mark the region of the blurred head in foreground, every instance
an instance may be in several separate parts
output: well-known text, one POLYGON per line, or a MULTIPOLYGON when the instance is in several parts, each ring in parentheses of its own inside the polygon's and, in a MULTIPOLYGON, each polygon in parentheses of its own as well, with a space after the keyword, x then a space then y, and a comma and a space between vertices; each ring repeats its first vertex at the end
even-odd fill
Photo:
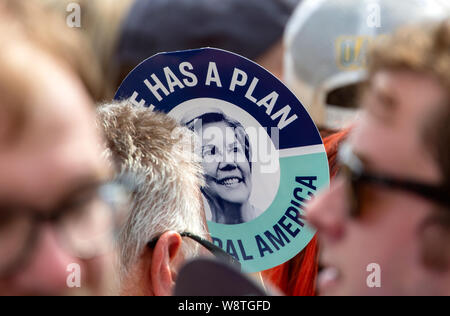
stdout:
POLYGON ((0 53, 0 151, 0 295, 55 294, 76 294, 78 289, 84 294, 103 294, 107 257, 100 254, 108 242, 112 228, 112 218, 109 206, 100 195, 104 180, 109 174, 101 159, 100 138, 95 128, 95 117, 91 98, 98 83, 95 65, 87 65, 83 58, 88 52, 79 37, 64 25, 63 21, 43 10, 33 2, 3 0, 0 4, 0 39, 2 46, 0 53))
POLYGON ((193 151, 194 134, 186 128, 178 125, 175 120, 162 113, 150 111, 148 108, 132 106, 128 101, 103 105, 98 108, 98 123, 104 131, 108 148, 105 156, 114 164, 117 175, 128 175, 129 185, 132 192, 129 215, 119 235, 118 241, 120 274, 121 282, 120 291, 121 295, 170 295, 177 276, 178 269, 187 258, 197 255, 200 249, 198 245, 187 237, 186 233, 206 239, 207 234, 200 189, 203 183, 203 176, 200 165, 195 158, 193 151))
POLYGON ((358 90, 361 83, 365 80, 367 65, 366 55, 369 44, 378 37, 390 34, 400 26, 421 21, 431 21, 445 18, 444 6, 435 0, 411 0, 397 1, 383 0, 373 1, 351 0, 304 0, 296 9, 288 22, 284 36, 284 79, 287 85, 297 96, 302 102, 317 125, 325 135, 333 131, 346 127, 354 121, 357 113, 356 109, 358 90))
POLYGON ((233 0, 221 1, 199 0, 155 0, 151 1, 143 0, 135 0, 122 24, 116 52, 116 61, 119 71, 118 85, 124 79, 127 74, 141 62, 157 53, 208 47, 224 49, 239 54, 252 60, 264 67, 276 76, 281 79, 283 53, 282 40, 283 32, 288 19, 299 0, 233 0))
POLYGON ((357 126, 351 133, 349 142, 342 146, 339 157, 341 171, 332 183, 331 188, 313 201, 309 210, 309 220, 318 228, 322 249, 321 261, 325 267, 319 279, 320 294, 361 295, 450 295, 450 153, 449 149, 450 133, 450 19, 438 24, 424 25, 402 29, 393 36, 378 40, 369 53, 369 79, 362 98, 363 111, 357 126))

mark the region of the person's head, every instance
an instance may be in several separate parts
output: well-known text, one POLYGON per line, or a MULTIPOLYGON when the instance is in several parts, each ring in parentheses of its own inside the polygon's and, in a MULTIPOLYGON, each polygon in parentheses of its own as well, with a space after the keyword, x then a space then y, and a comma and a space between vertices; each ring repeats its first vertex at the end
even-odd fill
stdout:
POLYGON ((83 58, 87 58, 96 59, 100 66, 103 75, 103 79, 99 88, 99 94, 95 96, 95 101, 104 101, 112 98, 117 88, 115 81, 117 77, 117 65, 113 61, 114 54, 117 48, 118 41, 120 34, 120 27, 124 18, 126 17, 131 6, 135 0, 97 0, 93 1, 89 0, 31 0, 41 2, 48 10, 53 10, 68 21, 69 25, 73 26, 75 31, 85 36, 92 48, 93 54, 83 54, 83 58))
POLYGON ((297 96, 306 108, 317 126, 323 131, 340 129, 347 126, 353 122, 357 113, 356 109, 358 85, 366 79, 366 56, 368 45, 377 37, 392 33, 397 28, 405 24, 416 23, 420 21, 442 19, 445 15, 443 6, 434 0, 414 0, 394 1, 386 0, 372 1, 350 0, 304 0, 297 8, 292 15, 286 27, 284 38, 285 53, 284 58, 284 79, 287 85, 297 96))
POLYGON ((14 17, 14 21, 9 24, 5 23, 5 28, 7 31, 20 28, 26 38, 31 39, 52 55, 63 58, 64 60, 75 73, 93 100, 98 100, 103 97, 104 81, 98 59, 95 56, 91 44, 82 32, 77 28, 71 28, 67 23, 66 16, 67 12, 63 10, 64 14, 56 10, 49 9, 46 2, 51 0, 18 1, 6 0, 3 6, 6 9, 4 13, 14 17))
POLYGON ((118 103, 104 104, 98 108, 98 123, 102 128, 106 137, 107 147, 106 156, 114 163, 117 174, 128 174, 132 195, 130 206, 130 213, 119 235, 118 242, 121 285, 121 294, 134 295, 170 295, 180 264, 188 258, 198 254, 199 248, 185 237, 182 241, 180 233, 188 232, 204 238, 207 236, 200 189, 203 183, 203 175, 193 151, 193 133, 165 114, 151 111, 147 108, 134 106, 126 100, 118 103), (156 241, 151 248, 147 245, 152 240, 156 241))
POLYGON ((227 116, 218 110, 213 112, 206 113, 185 122, 187 126, 201 136, 201 160, 205 175, 205 186, 203 190, 208 199, 221 200, 221 206, 223 203, 238 204, 245 204, 249 199, 252 188, 251 171, 252 167, 251 162, 251 149, 248 135, 242 125, 237 121, 227 116))
POLYGON ((210 47, 224 49, 239 54, 256 62, 270 71, 277 77, 281 79, 283 54, 282 43, 282 37, 285 25, 289 17, 299 0, 235 0, 221 1, 199 0, 155 0, 151 1, 143 0, 135 0, 128 14, 123 23, 116 53, 116 60, 120 73, 118 84, 126 77, 131 70, 144 60, 158 53, 163 52, 210 47))
POLYGON ((450 209, 449 205, 450 187, 450 94, 450 19, 435 25, 420 25, 400 30, 394 36, 378 40, 369 54, 369 79, 362 98, 363 112, 357 126, 351 133, 349 142, 340 154, 342 171, 332 183, 331 188, 313 201, 308 214, 310 222, 317 227, 322 244, 322 261, 326 268, 322 276, 321 294, 450 294, 450 209), (370 288, 371 282, 381 280, 381 287, 370 288), (375 274, 380 271, 380 280, 375 274))
MULTIPOLYGON (((94 246, 95 229, 103 229, 87 217, 94 214, 99 215, 104 210, 97 193, 98 188, 109 172, 101 161, 100 137, 95 127, 95 118, 90 91, 86 88, 95 76, 82 77, 82 66, 72 54, 82 54, 82 45, 73 33, 67 32, 64 23, 28 1, 4 1, 0 2, 0 39, 2 46, 0 53, 0 271, 0 295, 41 294, 70 294, 67 281, 74 266, 78 265, 81 276, 80 282, 82 292, 99 294, 101 277, 105 270, 101 258, 79 258, 81 252, 89 250, 81 244, 72 244, 82 237, 94 246)), ((104 221, 105 226, 107 218, 99 217, 104 221)))

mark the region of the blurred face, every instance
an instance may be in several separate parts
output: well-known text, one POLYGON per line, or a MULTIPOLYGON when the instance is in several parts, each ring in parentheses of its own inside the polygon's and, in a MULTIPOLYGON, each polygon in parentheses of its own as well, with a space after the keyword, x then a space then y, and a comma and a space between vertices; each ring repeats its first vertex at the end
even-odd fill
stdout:
POLYGON ((230 203, 242 204, 248 201, 251 191, 252 185, 251 180, 250 165, 245 155, 244 149, 242 145, 236 137, 234 129, 224 122, 211 123, 204 124, 202 132, 202 165, 204 169, 207 187, 208 192, 215 198, 219 198, 230 203))
MULTIPOLYGON (((385 295, 430 294, 433 282, 439 282, 439 276, 431 274, 421 263, 421 249, 419 232, 421 223, 433 212, 433 203, 411 193, 365 183, 360 189, 361 207, 361 217, 353 219, 348 216, 350 205, 343 176, 337 176, 330 189, 314 200, 309 210, 309 219, 318 229, 322 247, 321 262, 326 267, 319 278, 319 290, 322 295, 385 295), (381 269, 381 287, 370 288, 367 284, 367 279, 374 270, 367 271, 368 265, 375 262, 381 269)), ((354 152, 364 164, 364 168, 371 173, 388 175, 392 177, 436 185, 441 181, 439 169, 424 145, 421 136, 429 113, 437 112, 445 93, 434 78, 409 72, 392 72, 382 71, 375 74, 363 103, 365 110, 350 139, 354 152)))
MULTIPOLYGON (((93 193, 86 188, 106 178, 107 172, 100 159, 101 155, 100 140, 95 128, 92 102, 77 78, 51 58, 35 50, 33 63, 29 75, 33 80, 31 88, 27 90, 26 102, 29 104, 28 117, 23 130, 11 144, 0 143, 0 226, 8 222, 7 211, 30 211, 37 215, 44 217, 51 215, 45 210, 52 210, 66 203, 79 203, 74 209, 95 208, 97 201, 89 198, 93 193)), ((44 222, 39 227, 39 233, 34 236, 34 247, 27 255, 27 261, 12 273, 0 276, 0 295, 43 294, 70 294, 66 281, 73 270, 67 270, 69 265, 75 263, 81 267, 81 292, 86 293, 102 294, 97 292, 103 272, 103 257, 87 261, 75 257, 63 247, 54 226, 44 222)), ((20 236, 10 239, 2 247, 10 252, 17 251, 22 241, 20 236)), ((23 232, 28 228, 24 223, 23 232)))

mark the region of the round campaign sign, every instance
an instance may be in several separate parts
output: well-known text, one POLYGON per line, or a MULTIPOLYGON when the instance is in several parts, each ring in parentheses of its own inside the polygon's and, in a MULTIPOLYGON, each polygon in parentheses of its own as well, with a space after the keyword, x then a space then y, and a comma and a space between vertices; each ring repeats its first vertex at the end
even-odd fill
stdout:
POLYGON ((255 63, 239 55, 219 49, 206 48, 201 49, 158 54, 144 61, 127 76, 114 97, 118 100, 129 99, 134 105, 165 112, 198 134, 199 143, 195 148, 204 170, 205 183, 202 190, 208 227, 214 243, 229 253, 241 262, 243 271, 250 273, 262 271, 286 262, 300 252, 310 241, 315 233, 305 220, 305 204, 323 187, 329 184, 329 174, 327 158, 321 138, 316 127, 304 107, 289 89, 268 71, 255 63))

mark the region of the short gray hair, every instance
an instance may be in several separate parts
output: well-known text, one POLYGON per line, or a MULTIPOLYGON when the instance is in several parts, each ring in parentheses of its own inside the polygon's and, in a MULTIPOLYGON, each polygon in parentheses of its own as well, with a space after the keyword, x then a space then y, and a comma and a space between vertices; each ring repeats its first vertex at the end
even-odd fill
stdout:
MULTIPOLYGON (((147 108, 134 106, 127 101, 101 105, 97 111, 97 120, 105 135, 107 148, 105 155, 114 165, 118 176, 125 174, 132 174, 131 184, 132 198, 130 202, 130 212, 119 234, 118 243, 120 268, 122 277, 130 271, 130 267, 138 261, 147 243, 154 238, 169 230, 180 232, 187 231, 202 237, 207 235, 200 188, 203 184, 203 175, 201 167, 195 156, 193 142, 196 138, 195 134, 188 129, 179 125, 176 121, 165 114, 151 111, 147 108)), ((187 240, 183 240, 182 252, 186 257, 195 256, 198 251, 198 245, 187 240)))

